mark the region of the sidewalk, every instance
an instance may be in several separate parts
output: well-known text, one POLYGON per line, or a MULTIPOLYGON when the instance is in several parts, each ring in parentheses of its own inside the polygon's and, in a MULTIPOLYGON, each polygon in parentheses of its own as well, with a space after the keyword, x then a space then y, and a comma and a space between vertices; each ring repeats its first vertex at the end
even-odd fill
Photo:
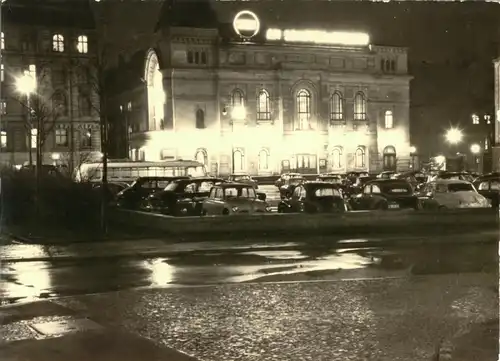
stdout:
POLYGON ((484 232, 464 235, 444 235, 429 237, 418 236, 353 239, 341 239, 334 236, 312 237, 295 239, 287 238, 282 241, 275 238, 270 241, 263 239, 250 239, 243 241, 212 241, 169 243, 160 239, 148 239, 85 243, 77 243, 65 245, 42 245, 28 244, 0 246, 0 259, 6 262, 39 261, 49 261, 71 259, 82 259, 132 257, 142 258, 174 256, 184 253, 209 252, 219 251, 230 252, 241 252, 241 250, 284 250, 321 247, 347 248, 382 247, 402 247, 421 246, 427 244, 442 244, 498 242, 498 232, 484 232))

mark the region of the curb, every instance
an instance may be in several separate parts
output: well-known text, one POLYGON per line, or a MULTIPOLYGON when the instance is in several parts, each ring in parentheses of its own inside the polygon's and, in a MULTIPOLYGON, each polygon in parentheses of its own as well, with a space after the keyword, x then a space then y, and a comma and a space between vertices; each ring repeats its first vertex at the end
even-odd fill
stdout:
MULTIPOLYGON (((250 251, 272 251, 323 248, 327 247, 334 249, 356 249, 376 247, 411 247, 436 244, 442 245, 451 244, 455 245, 460 244, 494 244, 498 243, 498 234, 490 232, 465 235, 449 235, 437 237, 425 236, 408 237, 404 238, 399 237, 376 239, 327 240, 321 239, 314 239, 309 242, 290 242, 272 245, 249 243, 248 244, 242 243, 237 244, 233 247, 218 247, 202 249, 180 250, 176 250, 172 249, 175 244, 171 245, 167 245, 162 249, 152 249, 134 250, 129 252, 125 252, 118 250, 114 253, 89 255, 69 255, 65 254, 49 255, 42 257, 33 257, 3 258, 2 262, 41 262, 45 261, 58 262, 73 260, 90 260, 101 259, 134 258, 177 257, 185 255, 193 255, 218 252, 218 253, 235 254, 250 251)), ((96 249, 98 249, 99 244, 96 244, 96 249)))

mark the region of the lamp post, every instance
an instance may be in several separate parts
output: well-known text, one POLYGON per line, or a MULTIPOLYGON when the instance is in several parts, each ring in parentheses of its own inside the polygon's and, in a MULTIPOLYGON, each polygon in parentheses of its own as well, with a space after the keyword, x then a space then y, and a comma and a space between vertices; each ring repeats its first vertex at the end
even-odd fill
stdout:
POLYGON ((472 144, 470 148, 471 153, 473 154, 473 158, 475 166, 476 171, 479 172, 479 153, 481 152, 481 148, 479 144, 472 144))
POLYGON ((411 164, 412 170, 415 170, 415 158, 417 150, 415 146, 411 146, 410 148, 411 164))
MULTIPOLYGON (((35 91, 36 87, 36 81, 30 74, 25 74, 16 80, 16 88, 18 92, 22 94, 26 97, 27 119, 28 126, 29 158, 29 162, 30 168, 33 164, 32 153, 32 137, 33 127, 32 120, 31 98, 31 94, 35 91)), ((39 135, 39 129, 37 129, 36 150, 38 155, 39 135)))

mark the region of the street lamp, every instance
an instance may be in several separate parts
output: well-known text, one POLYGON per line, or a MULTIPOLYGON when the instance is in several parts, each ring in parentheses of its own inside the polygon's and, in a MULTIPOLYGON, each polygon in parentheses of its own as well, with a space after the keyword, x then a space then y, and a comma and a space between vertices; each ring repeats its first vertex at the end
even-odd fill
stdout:
POLYGON ((470 146, 470 150, 473 155, 474 164, 475 164, 476 171, 479 171, 479 153, 481 152, 481 148, 479 144, 473 144, 470 146))
POLYGON ((463 133, 460 129, 456 128, 451 128, 446 132, 445 137, 446 141, 451 144, 457 144, 461 142, 463 138, 463 133))
POLYGON ((411 165, 413 171, 415 168, 415 158, 417 150, 418 149, 414 146, 410 146, 411 165))
MULTIPOLYGON (((26 96, 27 119, 29 127, 29 132, 28 136, 29 144, 29 162, 30 168, 33 164, 32 155, 32 135, 33 131, 32 120, 31 95, 36 89, 36 80, 29 74, 26 73, 20 77, 16 78, 16 88, 18 92, 26 96)), ((37 128, 37 137, 36 141, 38 146, 38 137, 39 139, 38 130, 37 128)))

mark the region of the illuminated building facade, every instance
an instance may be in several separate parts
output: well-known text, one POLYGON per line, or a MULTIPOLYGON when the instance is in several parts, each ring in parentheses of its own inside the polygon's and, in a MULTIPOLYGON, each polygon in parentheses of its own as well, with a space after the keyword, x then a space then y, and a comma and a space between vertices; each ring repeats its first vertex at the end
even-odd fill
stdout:
POLYGON ((152 161, 179 158, 200 160, 211 173, 224 175, 232 172, 245 172, 255 175, 267 175, 293 171, 304 173, 359 171, 406 170, 411 165, 409 133, 409 88, 411 79, 407 71, 407 50, 403 48, 371 45, 367 34, 285 29, 262 23, 253 12, 236 13, 233 24, 178 24, 159 22, 153 47, 130 57, 129 69, 142 70, 141 81, 128 86, 115 84, 116 92, 109 102, 115 111, 114 118, 115 130, 127 134, 130 159, 152 161))
POLYGON ((71 168, 84 158, 99 157, 100 142, 99 116, 96 110, 100 106, 91 82, 92 74, 82 71, 95 57, 95 28, 93 15, 86 1, 73 1, 69 5, 57 0, 45 0, 41 1, 8 1, 2 4, 2 15, 1 50, 2 55, 1 74, 2 91, 0 108, 1 125, 0 160, 2 164, 18 165, 27 163, 31 159, 35 164, 36 142, 37 136, 41 139, 42 158, 45 164, 57 163, 67 165, 71 168), (40 130, 36 127, 41 124, 40 130))

